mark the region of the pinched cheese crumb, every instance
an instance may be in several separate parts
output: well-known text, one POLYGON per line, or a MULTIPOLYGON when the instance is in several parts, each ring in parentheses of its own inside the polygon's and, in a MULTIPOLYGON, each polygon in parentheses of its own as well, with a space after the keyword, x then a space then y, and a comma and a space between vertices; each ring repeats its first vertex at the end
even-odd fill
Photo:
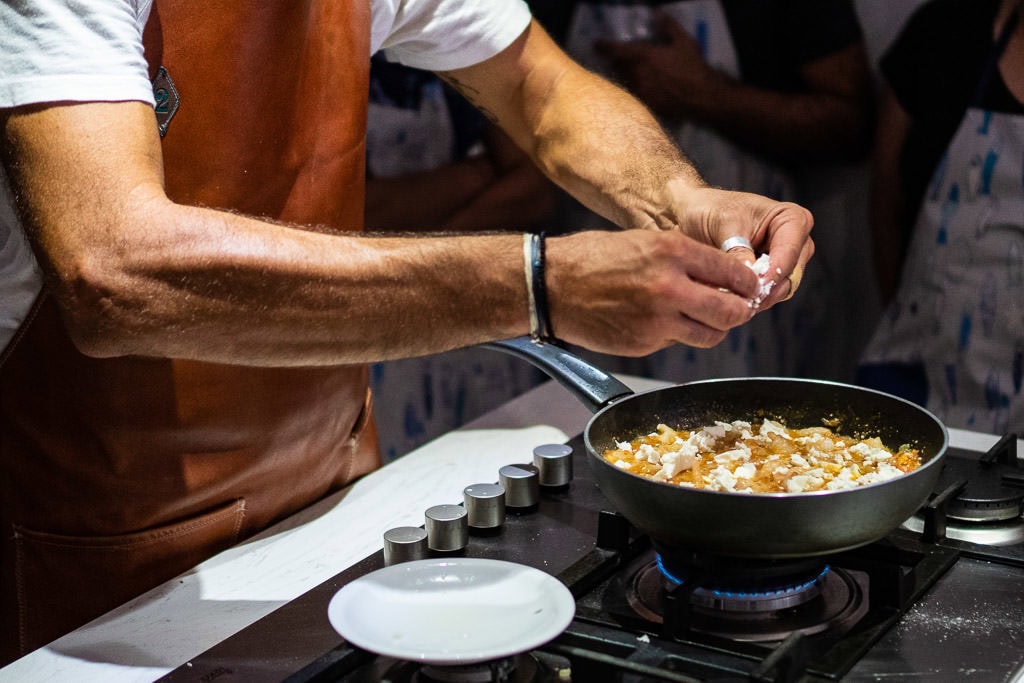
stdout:
MULTIPOLYGON (((758 259, 751 263, 747 264, 754 272, 758 276, 759 284, 759 288, 757 294, 748 301, 749 308, 758 309, 768 296, 776 283, 768 275, 770 268, 770 260, 768 254, 762 254, 758 259)), ((779 268, 775 271, 780 274, 779 268)))

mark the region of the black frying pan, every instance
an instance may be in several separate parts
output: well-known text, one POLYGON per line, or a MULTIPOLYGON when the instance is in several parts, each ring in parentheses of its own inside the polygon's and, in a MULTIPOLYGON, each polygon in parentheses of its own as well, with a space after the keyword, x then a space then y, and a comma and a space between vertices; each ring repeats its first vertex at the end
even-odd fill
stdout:
POLYGON ((749 378, 700 381, 636 394, 621 382, 556 345, 539 343, 524 337, 486 345, 528 360, 565 386, 595 413, 584 431, 588 459, 600 490, 623 516, 660 544, 729 556, 763 558, 807 557, 833 553, 877 541, 906 520, 926 501, 939 476, 948 441, 947 429, 936 417, 919 406, 889 394, 835 382, 779 378, 749 378), (852 436, 879 436, 890 449, 909 443, 920 450, 923 466, 912 472, 888 481, 847 490, 786 494, 758 494, 706 491, 657 482, 620 469, 602 458, 603 451, 621 441, 651 432, 662 422, 675 428, 694 428, 720 421, 744 420, 758 422, 765 418, 779 420, 790 428, 821 426, 823 417, 839 420, 834 430, 852 436))

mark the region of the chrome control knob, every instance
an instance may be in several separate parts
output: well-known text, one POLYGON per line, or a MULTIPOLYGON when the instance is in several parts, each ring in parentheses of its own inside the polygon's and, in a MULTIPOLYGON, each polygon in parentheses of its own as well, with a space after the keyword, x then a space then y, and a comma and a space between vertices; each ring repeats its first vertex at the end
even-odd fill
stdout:
POLYGON ((505 503, 508 508, 515 508, 519 509, 533 507, 539 503, 539 480, 538 471, 535 466, 527 464, 505 465, 499 469, 499 482, 505 491, 505 503))
POLYGON ((384 533, 384 543, 383 548, 385 565, 389 566, 403 562, 428 558, 428 543, 426 530, 418 527, 405 526, 392 528, 384 533))
POLYGON ((539 445, 533 449, 533 461, 538 470, 540 486, 549 487, 559 487, 567 485, 573 479, 573 448, 567 444, 554 443, 539 445))
POLYGON ((431 550, 447 552, 462 550, 468 543, 468 521, 466 508, 458 505, 444 504, 428 508, 425 513, 425 524, 428 540, 428 545, 431 550))
POLYGON ((491 529, 499 527, 505 522, 505 490, 500 484, 480 483, 466 487, 463 492, 464 504, 467 514, 469 527, 479 529, 491 529))

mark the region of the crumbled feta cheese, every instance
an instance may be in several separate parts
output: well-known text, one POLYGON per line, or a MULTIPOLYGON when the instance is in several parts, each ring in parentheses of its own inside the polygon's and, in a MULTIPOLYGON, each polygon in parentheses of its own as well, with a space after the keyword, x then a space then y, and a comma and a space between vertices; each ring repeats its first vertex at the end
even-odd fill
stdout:
POLYGON ((750 457, 750 451, 745 449, 738 448, 723 452, 714 456, 715 462, 721 464, 728 464, 747 461, 750 457))
POLYGON ((714 490, 723 490, 734 491, 736 480, 732 472, 727 468, 722 465, 710 471, 710 487, 714 490))
POLYGON ((738 467, 734 470, 734 474, 737 479, 750 479, 756 474, 757 468, 755 464, 748 462, 738 467))
POLYGON ((659 425, 657 431, 632 443, 616 442, 618 448, 605 451, 605 457, 616 466, 661 482, 670 482, 689 487, 731 492, 780 491, 795 493, 822 490, 840 490, 887 480, 903 475, 909 463, 901 454, 890 453, 876 436, 861 442, 840 437, 823 427, 789 430, 776 421, 764 420, 755 426, 743 421, 726 422, 719 421, 699 430, 676 430, 666 425, 659 425), (791 441, 787 445, 779 441, 780 436, 791 441))
POLYGON ((636 460, 645 460, 650 463, 656 465, 660 464, 661 460, 661 454, 655 447, 649 444, 642 444, 638 450, 636 456, 636 460))
POLYGON ((875 483, 889 480, 902 475, 902 471, 885 462, 878 463, 877 470, 863 475, 859 480, 860 485, 875 483))
POLYGON ((764 420, 758 433, 763 436, 767 436, 771 434, 775 434, 791 440, 790 436, 782 425, 777 422, 770 420, 764 420))
POLYGON ((805 474, 801 474, 790 477, 787 481, 787 490, 791 493, 799 493, 811 489, 820 487, 824 483, 822 479, 816 477, 812 477, 805 474))
POLYGON ((696 460, 695 454, 677 451, 664 454, 661 458, 662 468, 661 472, 668 478, 671 478, 680 472, 688 470, 692 468, 696 460))
POLYGON ((793 441, 800 444, 809 446, 820 444, 825 437, 821 434, 816 432, 806 436, 798 437, 793 441))
POLYGON ((833 479, 826 484, 826 489, 831 490, 844 490, 860 486, 856 479, 856 474, 854 469, 847 467, 841 470, 833 479))
POLYGON ((700 430, 692 433, 688 442, 700 451, 713 451, 715 448, 716 438, 704 430, 700 430))
POLYGON ((700 431, 717 439, 725 436, 727 428, 731 428, 728 423, 716 422, 716 424, 705 427, 700 431))
POLYGON ((700 454, 698 448, 693 444, 689 442, 681 442, 677 451, 685 455, 692 456, 696 459, 700 459, 700 454))

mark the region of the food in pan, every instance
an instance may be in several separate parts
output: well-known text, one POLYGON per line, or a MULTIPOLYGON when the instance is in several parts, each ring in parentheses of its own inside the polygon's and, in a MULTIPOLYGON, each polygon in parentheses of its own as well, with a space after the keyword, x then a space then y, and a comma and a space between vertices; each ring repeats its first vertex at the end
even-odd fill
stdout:
POLYGON ((878 437, 859 439, 836 433, 827 427, 791 429, 777 421, 765 420, 757 426, 745 421, 720 422, 694 430, 677 430, 660 423, 656 432, 621 443, 603 453, 605 459, 619 468, 659 481, 706 490, 757 493, 798 493, 822 490, 842 490, 893 479, 921 466, 919 451, 905 445, 894 451, 886 448, 878 437))

